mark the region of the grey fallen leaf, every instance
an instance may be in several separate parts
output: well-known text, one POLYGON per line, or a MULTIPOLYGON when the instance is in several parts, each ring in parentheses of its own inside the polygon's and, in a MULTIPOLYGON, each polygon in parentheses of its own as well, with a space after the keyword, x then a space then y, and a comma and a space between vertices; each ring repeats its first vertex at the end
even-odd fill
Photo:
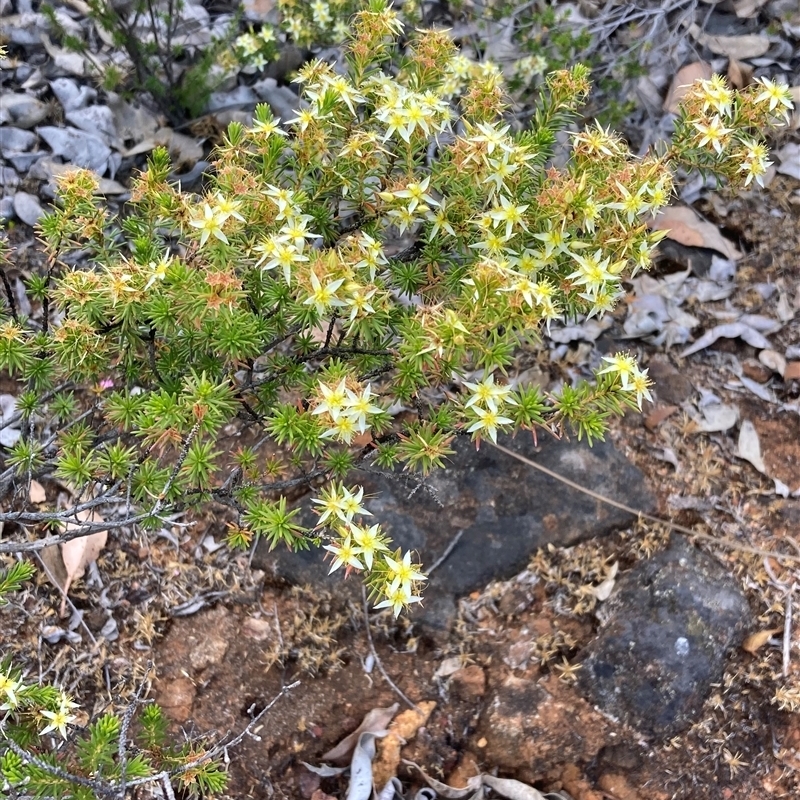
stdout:
POLYGON ((774 153, 780 162, 776 168, 777 172, 787 175, 800 181, 800 144, 796 143, 788 143, 774 153))
POLYGON ((45 213, 37 197, 25 192, 17 192, 14 196, 14 211, 19 219, 26 224, 32 227, 36 225, 45 213))
POLYGON ((376 749, 375 739, 386 735, 388 731, 373 732, 365 731, 359 736, 350 765, 350 782, 345 800, 369 800, 373 791, 373 784, 372 761, 375 757, 376 749))
POLYGON ((596 340, 602 333, 613 325, 613 321, 609 315, 600 320, 596 319, 592 319, 586 320, 578 324, 561 327, 553 327, 548 335, 551 340, 563 344, 570 343, 574 341, 583 341, 592 342, 596 340))
POLYGON ((396 703, 387 708, 376 708, 369 711, 365 716, 356 730, 340 741, 338 745, 322 755, 322 760, 339 760, 349 758, 357 744, 360 736, 363 732, 374 732, 386 729, 399 708, 400 704, 396 703))
POLYGON ((475 793, 483 785, 482 776, 473 776, 467 780, 467 786, 463 788, 454 788, 429 776, 424 770, 415 763, 409 760, 403 759, 403 763, 416 769, 427 783, 438 795, 446 800, 461 800, 475 793))
POLYGON ((691 345, 680 353, 680 357, 684 358, 708 347, 721 338, 741 338, 750 345, 758 349, 767 349, 772 346, 762 333, 747 325, 740 322, 736 322, 716 326, 708 331, 691 345))
POLYGON ((784 483, 777 478, 773 478, 775 488, 774 490, 776 495, 784 498, 788 498, 791 493, 790 488, 784 483))
POLYGON ((14 396, 9 394, 0 394, 0 445, 7 447, 12 447, 21 438, 21 431, 10 424, 16 415, 16 400, 14 396))
POLYGON ((779 331, 784 326, 781 322, 772 318, 757 314, 743 314, 738 321, 766 335, 779 331))
POLYGON ((724 283, 732 281, 735 277, 737 265, 735 261, 721 257, 720 255, 712 254, 711 265, 708 274, 708 278, 719 283, 724 283))
POLYGON ((101 175, 105 173, 111 152, 110 148, 99 138, 76 128, 60 128, 52 126, 45 126, 36 129, 40 136, 48 143, 54 154, 64 158, 74 165, 92 170, 101 175))
POLYGON ((30 129, 45 119, 49 113, 47 105, 37 99, 26 94, 5 92, 0 97, 0 124, 10 124, 21 129, 30 129))
POLYGON ((791 304, 787 293, 782 290, 779 294, 779 299, 776 308, 776 312, 780 321, 783 323, 787 323, 793 319, 795 315, 795 310, 791 304))
POLYGON ((751 379, 744 375, 740 375, 738 379, 744 387, 761 399, 769 403, 775 404, 777 401, 774 395, 767 386, 751 379))
MULTIPOLYGON (((392 777, 382 789, 377 794, 376 800, 395 800, 396 797, 402 800, 404 797, 402 784, 397 777, 392 777)), ((435 800, 435 793, 433 797, 431 800, 435 800)))
POLYGON ((212 92, 209 97, 207 107, 207 111, 211 112, 232 107, 243 107, 254 106, 259 103, 259 98, 255 91, 248 86, 240 85, 231 91, 225 92, 212 92))
POLYGON ((672 448, 664 448, 653 451, 654 457, 671 465, 675 468, 676 472, 680 472, 680 463, 678 460, 677 456, 672 448))
POLYGON ((0 222, 12 220, 14 218, 13 201, 13 197, 9 196, 0 197, 0 222))
POLYGON ((750 420, 744 420, 741 426, 737 446, 736 456, 749 462, 761 473, 766 475, 766 469, 761 452, 759 437, 757 432, 754 426, 750 420))
POLYGON ((451 656, 443 660, 435 672, 433 677, 440 678, 446 678, 452 675, 462 667, 462 660, 460 656, 451 656))
POLYGON ((303 761, 299 762, 310 771, 315 774, 321 777, 335 777, 340 775, 350 767, 335 767, 323 764, 324 765, 316 766, 303 761))
POLYGON ((545 800, 545 796, 537 790, 528 785, 516 780, 498 778, 487 774, 483 774, 482 779, 483 783, 491 788, 496 792, 509 800, 545 800))
POLYGON ((721 404, 707 406, 702 409, 702 414, 694 419, 695 426, 697 431, 709 433, 714 432, 723 432, 728 430, 735 426, 739 418, 739 408, 734 406, 721 404))
POLYGON ((590 591, 596 597, 598 601, 603 602, 607 600, 611 594, 615 585, 615 581, 619 566, 619 562, 614 562, 609 569, 607 577, 597 586, 591 587, 590 591))
POLYGON ((43 14, 30 11, 25 11, 15 15, 3 15, 0 19, 0 36, 12 44, 25 46, 40 45, 42 32, 48 28, 49 23, 43 14))

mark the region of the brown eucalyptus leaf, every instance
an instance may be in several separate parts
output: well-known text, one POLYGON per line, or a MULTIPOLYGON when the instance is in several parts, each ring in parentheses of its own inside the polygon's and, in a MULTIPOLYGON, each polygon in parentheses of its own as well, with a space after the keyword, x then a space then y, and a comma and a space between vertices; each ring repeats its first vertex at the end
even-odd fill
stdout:
POLYGON ((712 76, 712 69, 708 63, 700 61, 691 63, 684 66, 675 74, 663 105, 663 110, 676 115, 679 111, 680 103, 686 95, 690 87, 696 80, 702 79, 709 80, 712 76))
POLYGON ((663 209, 651 224, 652 229, 668 231, 667 237, 686 246, 703 247, 717 251, 730 260, 737 260, 741 258, 742 254, 731 241, 723 236, 715 225, 702 219, 694 210, 687 206, 676 205, 663 209))
POLYGON ((746 638, 742 645, 743 649, 750 654, 755 655, 759 649, 765 645, 772 636, 780 632, 780 628, 768 629, 756 632, 746 638))

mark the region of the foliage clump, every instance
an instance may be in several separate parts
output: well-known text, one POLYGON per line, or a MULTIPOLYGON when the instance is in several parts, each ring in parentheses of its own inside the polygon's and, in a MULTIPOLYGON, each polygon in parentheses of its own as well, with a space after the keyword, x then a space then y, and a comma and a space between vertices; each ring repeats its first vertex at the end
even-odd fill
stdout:
MULTIPOLYGON (((595 366, 593 380, 564 385, 550 394, 504 377, 519 344, 556 320, 600 316, 615 307, 627 278, 649 265, 661 232, 650 231, 647 221, 669 201, 677 164, 713 170, 738 186, 760 178, 768 162, 758 131, 780 119, 790 104, 785 88, 764 80, 756 89, 735 94, 717 77, 692 89, 671 146, 637 159, 620 137, 599 125, 571 130, 589 88, 587 69, 579 65, 549 75, 528 130, 514 134, 502 116, 507 99, 497 70, 471 71, 454 87, 460 56, 446 32, 420 31, 399 54, 400 23, 395 12, 376 0, 356 17, 341 66, 312 60, 297 74, 304 102, 294 119, 278 121, 266 105, 258 106, 251 128, 233 122, 217 153, 214 174, 201 197, 169 183, 167 153, 158 150, 133 187, 130 213, 114 219, 97 200, 93 175, 79 170, 62 178, 57 209, 40 225, 51 261, 47 272, 32 279, 28 290, 46 309, 41 329, 8 311, 0 324, 0 365, 27 384, 17 409, 28 430, 9 454, 9 471, 19 479, 50 473, 78 488, 83 511, 123 500, 125 521, 155 527, 169 510, 216 500, 237 511, 228 543, 244 547, 258 537, 294 549, 321 545, 331 557, 331 571, 361 572, 376 606, 400 610, 419 600, 424 574, 410 553, 399 550, 364 505, 364 489, 351 481, 356 469, 404 469, 424 475, 447 458, 454 436, 495 441, 499 433, 541 427, 591 440, 603 437, 609 417, 649 398, 649 377, 628 354, 611 355, 595 366), (286 494, 307 486, 316 487, 317 525, 304 527, 286 494), (246 426, 258 432, 253 444, 236 448, 230 438, 246 426), (566 132, 571 147, 556 167, 557 142, 566 132), (87 257, 79 267, 68 266, 67 257, 79 250, 87 257)), ((84 518, 70 536, 98 528, 84 518)))

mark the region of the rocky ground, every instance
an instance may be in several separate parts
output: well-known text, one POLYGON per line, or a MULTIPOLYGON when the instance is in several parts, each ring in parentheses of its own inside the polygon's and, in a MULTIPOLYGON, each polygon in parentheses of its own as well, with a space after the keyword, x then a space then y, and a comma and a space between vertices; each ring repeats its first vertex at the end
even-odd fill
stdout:
MULTIPOLYGON (((81 699, 86 720, 147 682, 181 734, 236 732, 289 684, 257 729, 230 753, 231 798, 346 796, 349 776, 318 767, 350 763, 351 751, 330 752, 372 712, 366 729, 390 728, 370 768, 377 787, 397 776, 405 791, 426 785, 421 773, 460 788, 478 774, 514 779, 555 797, 591 800, 796 797, 800 791, 800 634, 792 611, 800 581, 798 564, 763 552, 799 555, 800 507, 800 148, 797 117, 779 143, 767 184, 732 198, 697 181, 686 182, 656 269, 632 282, 624 303, 604 320, 554 328, 541 345, 520 351, 514 377, 552 387, 581 373, 585 365, 622 348, 635 352, 656 382, 654 402, 615 423, 607 442, 594 445, 523 438, 501 444, 629 510, 608 505, 489 446, 461 448, 451 464, 421 488, 386 475, 358 475, 372 496, 369 507, 402 546, 416 548, 433 572, 424 607, 396 622, 389 613, 366 613, 358 584, 328 577, 318 555, 256 551, 235 557, 222 545, 225 511, 211 508, 203 517, 179 516, 156 536, 117 536, 72 595, 68 616, 59 617, 60 594, 43 578, 0 612, 3 649, 47 680, 56 679, 81 699), (673 521, 685 531, 638 516, 630 509, 673 521)), ((155 143, 168 143, 185 187, 201 177, 213 139, 231 117, 247 119, 256 101, 291 104, 291 90, 262 75, 243 76, 213 99, 201 126, 171 127, 148 105, 97 90, 78 63, 46 41, 48 23, 31 0, 0 0, 0 37, 11 44, 11 57, 0 64, 0 216, 15 254, 10 280, 20 309, 25 313, 24 279, 42 263, 33 228, 53 196, 53 178, 73 163, 102 175, 101 190, 112 206, 125 204, 127 178, 155 143)), ((637 102, 627 135, 643 147, 669 125, 670 83, 695 49, 717 69, 776 75, 800 85, 800 22, 791 3, 733 2, 692 7, 699 30, 675 39, 679 63, 650 64, 645 75, 625 85, 637 102)), ((75 3, 55 4, 65 26, 87 27, 84 11, 75 3)), ((2 377, 0 399, 9 417, 16 386, 2 377)), ((51 500, 59 487, 48 483, 32 502, 51 500)), ((220 22, 200 5, 201 27, 220 22)), ((0 445, 9 445, 15 429, 0 429, 0 445)))

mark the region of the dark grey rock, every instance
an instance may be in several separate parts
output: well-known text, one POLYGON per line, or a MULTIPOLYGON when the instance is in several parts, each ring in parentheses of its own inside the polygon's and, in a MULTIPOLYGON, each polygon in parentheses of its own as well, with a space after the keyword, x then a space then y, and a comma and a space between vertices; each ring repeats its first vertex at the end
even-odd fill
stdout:
POLYGON ((47 105, 34 97, 21 93, 3 93, 0 97, 0 124, 10 124, 18 128, 28 129, 34 127, 48 116, 49 111, 47 105))
POLYGON ((8 126, 4 126, 0 128, 0 150, 4 157, 8 158, 9 154, 23 152, 31 149, 35 144, 37 140, 36 134, 31 131, 20 128, 8 126))
MULTIPOLYGON (((363 485, 369 498, 366 505, 397 547, 416 550, 428 567, 441 556, 457 534, 463 531, 457 545, 431 578, 424 594, 432 611, 431 627, 444 627, 455 605, 434 603, 434 598, 459 596, 481 588, 492 580, 509 578, 526 568, 532 553, 549 543, 566 546, 596 535, 603 535, 632 522, 632 516, 592 499, 483 443, 479 453, 467 438, 460 438, 452 445, 456 452, 445 469, 434 471, 421 488, 403 474, 380 475, 358 471, 351 474, 347 485, 363 485)), ((581 443, 542 438, 536 448, 529 433, 515 439, 501 438, 504 445, 592 490, 645 511, 654 509, 654 499, 645 486, 644 476, 609 443, 598 443, 591 448, 581 443)), ((339 572, 330 577, 317 549, 295 554, 282 549, 269 553, 263 541, 256 550, 252 565, 290 583, 326 583, 361 590, 357 578, 344 582, 339 572)), ((302 503, 304 524, 313 526, 316 521, 307 499, 302 503)))
POLYGON ((9 196, 3 196, 0 200, 0 221, 7 221, 14 218, 13 197, 9 196))
POLYGON ((598 636, 586 649, 582 668, 578 674, 581 689, 602 711, 632 726, 647 737, 668 739, 696 721, 712 683, 721 680, 727 651, 740 642, 751 611, 740 588, 722 564, 678 538, 668 549, 641 563, 620 579, 612 596, 602 610, 605 623, 598 636))
POLYGON ((11 44, 24 46, 41 45, 42 41, 42 33, 49 30, 49 23, 43 14, 28 11, 17 14, 4 16, 0 19, 0 35, 11 44))
POLYGON ((19 84, 23 83, 30 77, 34 70, 34 68, 27 64, 22 64, 17 67, 15 74, 15 79, 19 84))
POLYGON ((209 112, 232 107, 242 107, 255 106, 258 102, 258 96, 249 86, 241 85, 228 92, 213 92, 209 97, 207 108, 209 112))
POLYGON ((32 226, 36 225, 45 213, 37 197, 25 192, 17 192, 14 197, 13 204, 14 210, 18 218, 28 225, 32 226))
POLYGON ((9 189, 14 189, 20 184, 20 177, 14 169, 10 167, 0 165, 0 185, 9 189))
POLYGON ((75 128, 60 128, 52 126, 47 126, 36 129, 40 136, 48 143, 54 154, 62 157, 74 165, 92 170, 101 175, 105 173, 111 153, 110 149, 102 140, 97 137, 75 128))
POLYGON ((23 174, 27 173, 31 166, 44 155, 40 152, 36 152, 34 153, 25 153, 8 155, 8 159, 16 171, 23 174))
POLYGON ((50 86, 54 94, 61 104, 65 112, 71 112, 85 107, 96 99, 97 93, 93 88, 83 85, 79 87, 76 81, 68 78, 58 78, 50 81, 50 86))
POLYGON ((65 112, 67 121, 78 128, 101 139, 110 147, 115 147, 118 143, 118 136, 113 113, 108 106, 94 105, 86 107, 65 112))

